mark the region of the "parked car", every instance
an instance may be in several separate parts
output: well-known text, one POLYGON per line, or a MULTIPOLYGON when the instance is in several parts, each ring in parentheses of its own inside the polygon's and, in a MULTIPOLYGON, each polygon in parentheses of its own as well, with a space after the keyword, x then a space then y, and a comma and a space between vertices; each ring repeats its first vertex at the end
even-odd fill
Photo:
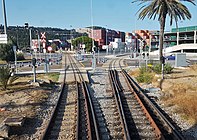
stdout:
POLYGON ((165 59, 168 60, 175 60, 175 54, 172 54, 168 56, 165 56, 165 59))

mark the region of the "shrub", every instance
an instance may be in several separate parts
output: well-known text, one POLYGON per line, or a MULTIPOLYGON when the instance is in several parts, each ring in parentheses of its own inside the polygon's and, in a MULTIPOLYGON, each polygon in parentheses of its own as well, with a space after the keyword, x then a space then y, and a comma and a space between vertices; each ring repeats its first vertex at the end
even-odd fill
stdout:
POLYGON ((166 64, 165 64, 164 68, 164 72, 167 74, 171 73, 174 68, 168 63, 166 64))
POLYGON ((153 78, 153 74, 151 73, 152 71, 149 67, 145 68, 147 67, 142 67, 138 70, 140 70, 139 76, 136 77, 136 80, 141 83, 151 83, 151 82, 153 78))
POLYGON ((162 69, 161 65, 159 64, 157 64, 152 67, 154 68, 152 68, 155 73, 160 74, 162 69))
POLYGON ((0 44, 0 58, 1 60, 5 60, 7 63, 11 61, 14 61, 14 57, 13 44, 8 42, 7 44, 0 44))
POLYGON ((147 73, 140 74, 140 75, 136 77, 136 80, 140 83, 151 83, 153 78, 153 75, 151 73, 145 72, 147 73))
POLYGON ((7 65, 8 66, 3 67, 5 66, 1 67, 0 68, 0 83, 1 83, 4 90, 8 89, 7 88, 8 80, 9 80, 11 76, 11 72, 9 66, 7 65))
MULTIPOLYGON (((164 73, 167 74, 171 73, 173 69, 173 67, 168 63, 164 65, 164 73)), ((160 74, 162 70, 162 65, 161 64, 157 64, 152 67, 154 68, 152 68, 155 73, 160 74)))
POLYGON ((19 60, 25 60, 24 54, 22 53, 17 53, 17 60, 21 61, 19 60))

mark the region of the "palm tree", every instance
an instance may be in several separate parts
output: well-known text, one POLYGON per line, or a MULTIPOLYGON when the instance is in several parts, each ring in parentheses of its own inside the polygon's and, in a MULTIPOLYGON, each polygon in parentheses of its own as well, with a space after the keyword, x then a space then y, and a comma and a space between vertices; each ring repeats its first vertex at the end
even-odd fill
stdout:
POLYGON ((180 20, 191 19, 191 15, 187 7, 180 2, 183 1, 189 2, 195 5, 194 0, 136 0, 132 2, 140 2, 139 5, 142 5, 138 12, 139 12, 139 16, 138 19, 142 19, 142 21, 145 17, 149 17, 147 18, 152 19, 153 17, 154 21, 157 16, 160 24, 160 33, 159 40, 160 44, 159 45, 159 49, 160 63, 162 63, 163 53, 163 41, 165 25, 166 21, 166 17, 169 16, 170 18, 170 25, 172 25, 173 21, 174 20, 176 24, 176 27, 178 27, 178 23, 177 25, 178 20, 180 20))

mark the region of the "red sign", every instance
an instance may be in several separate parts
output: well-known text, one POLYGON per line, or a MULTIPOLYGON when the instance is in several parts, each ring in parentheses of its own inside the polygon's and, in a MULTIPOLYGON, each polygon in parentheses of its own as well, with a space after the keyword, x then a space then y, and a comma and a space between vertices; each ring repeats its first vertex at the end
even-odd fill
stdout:
POLYGON ((47 50, 51 52, 52 51, 52 47, 50 46, 49 45, 47 49, 49 49, 47 50))
POLYGON ((43 48, 45 48, 46 44, 46 39, 45 32, 42 33, 41 31, 41 41, 43 45, 43 48))

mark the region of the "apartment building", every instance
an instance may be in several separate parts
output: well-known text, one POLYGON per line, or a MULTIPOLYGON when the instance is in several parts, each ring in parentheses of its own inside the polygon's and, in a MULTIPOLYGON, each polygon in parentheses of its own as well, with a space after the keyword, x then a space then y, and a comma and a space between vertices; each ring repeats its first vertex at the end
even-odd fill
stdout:
MULTIPOLYGON (((166 52, 197 52, 197 26, 187 26, 189 27, 173 28, 172 28, 171 32, 165 32, 164 35, 164 49, 166 49, 166 52)), ((150 41, 150 45, 152 50, 157 50, 159 47, 159 32, 156 32, 151 34, 152 38, 150 41)))
POLYGON ((94 26, 93 31, 91 27, 83 28, 76 29, 77 32, 82 33, 87 33, 89 37, 95 39, 93 40, 97 41, 99 46, 102 47, 104 45, 109 45, 111 41, 112 42, 113 42, 115 38, 120 38, 124 43, 125 39, 125 32, 117 31, 111 29, 107 29, 102 27, 96 26, 94 26))

